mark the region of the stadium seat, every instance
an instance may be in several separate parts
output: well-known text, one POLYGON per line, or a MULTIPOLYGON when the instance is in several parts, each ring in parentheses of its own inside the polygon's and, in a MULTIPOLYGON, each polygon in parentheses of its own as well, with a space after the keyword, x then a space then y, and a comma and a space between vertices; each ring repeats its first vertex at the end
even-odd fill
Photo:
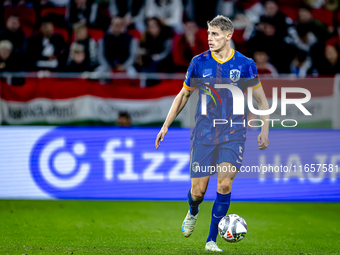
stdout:
POLYGON ((104 31, 99 29, 88 29, 88 34, 96 41, 101 40, 99 39, 103 38, 104 34, 104 31))
POLYGON ((340 47, 340 41, 338 36, 334 36, 332 37, 326 41, 326 45, 332 45, 330 46, 340 47))
POLYGON ((296 7, 300 6, 302 1, 300 0, 280 0, 278 1, 280 6, 289 6, 296 7))
POLYGON ((141 35, 139 31, 135 29, 130 29, 129 31, 128 29, 128 34, 129 34, 135 38, 139 40, 141 40, 141 35))
POLYGON ((233 35, 232 39, 236 46, 236 50, 244 54, 247 52, 246 47, 246 43, 243 36, 245 30, 243 29, 235 29, 233 35))
POLYGON ((285 6, 280 6, 280 11, 284 13, 287 17, 291 18, 293 21, 297 21, 298 17, 298 8, 293 7, 284 5, 285 6))
POLYGON ((51 13, 59 15, 65 16, 66 10, 66 8, 64 7, 55 7, 53 8, 47 8, 42 10, 41 13, 41 18, 45 17, 47 14, 51 13))
POLYGON ((67 30, 63 28, 58 27, 54 27, 54 32, 60 34, 61 34, 61 35, 64 39, 66 43, 69 43, 69 34, 67 30))
POLYGON ((324 8, 319 8, 321 9, 313 9, 311 12, 311 13, 315 19, 317 19, 324 23, 327 27, 329 27, 333 26, 333 12, 329 10, 324 8))

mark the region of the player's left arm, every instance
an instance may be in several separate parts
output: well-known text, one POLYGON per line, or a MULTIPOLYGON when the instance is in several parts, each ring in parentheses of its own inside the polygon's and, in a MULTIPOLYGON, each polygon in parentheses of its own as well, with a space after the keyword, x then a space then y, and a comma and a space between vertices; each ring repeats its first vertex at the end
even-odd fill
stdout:
MULTIPOLYGON (((264 124, 261 129, 261 133, 258 135, 258 139, 257 139, 259 147, 257 147, 261 150, 263 150, 267 148, 269 144, 268 134, 269 130, 269 121, 265 121, 269 119, 269 115, 261 115, 261 120, 262 120, 264 124)), ((253 90, 253 96, 256 101, 257 101, 259 108, 259 110, 267 110, 269 109, 269 105, 263 89, 261 85, 257 89, 253 90)))

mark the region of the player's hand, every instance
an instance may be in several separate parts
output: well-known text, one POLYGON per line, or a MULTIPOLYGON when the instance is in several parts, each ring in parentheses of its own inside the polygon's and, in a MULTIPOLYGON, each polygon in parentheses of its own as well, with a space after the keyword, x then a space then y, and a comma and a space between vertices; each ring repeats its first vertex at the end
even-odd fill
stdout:
POLYGON ((268 133, 266 132, 262 132, 258 135, 258 139, 257 139, 259 147, 258 148, 259 150, 263 150, 267 148, 269 144, 268 133))
POLYGON ((160 142, 164 140, 164 136, 167 134, 168 130, 168 128, 164 127, 162 127, 162 128, 158 134, 155 142, 155 149, 156 147, 157 151, 160 146, 160 142))

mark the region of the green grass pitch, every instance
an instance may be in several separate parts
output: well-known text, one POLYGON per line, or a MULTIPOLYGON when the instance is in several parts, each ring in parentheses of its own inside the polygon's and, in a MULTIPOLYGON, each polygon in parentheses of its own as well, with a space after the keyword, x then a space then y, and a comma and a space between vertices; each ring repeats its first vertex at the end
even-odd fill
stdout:
MULTIPOLYGON (((92 254, 208 254, 204 250, 205 240, 209 231, 210 217, 213 202, 205 202, 201 205, 201 209, 196 228, 191 237, 183 238, 181 231, 181 225, 188 209, 187 202, 173 202, 87 201, 0 201, 0 254, 92 254)), ((340 203, 239 203, 233 202, 228 213, 235 213, 245 218, 248 225, 248 233, 245 239, 238 243, 230 244, 218 237, 217 242, 226 254, 340 254, 340 203)))

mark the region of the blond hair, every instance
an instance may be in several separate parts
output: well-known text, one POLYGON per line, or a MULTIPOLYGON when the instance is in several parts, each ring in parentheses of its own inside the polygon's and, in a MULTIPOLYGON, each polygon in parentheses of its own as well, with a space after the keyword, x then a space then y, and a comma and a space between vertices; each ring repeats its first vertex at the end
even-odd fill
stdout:
POLYGON ((213 27, 217 27, 221 29, 221 31, 226 31, 232 33, 234 32, 234 26, 231 20, 228 18, 222 15, 218 15, 212 20, 207 22, 208 28, 209 26, 213 27))
POLYGON ((13 48, 13 44, 8 40, 4 40, 0 41, 0 49, 7 49, 12 50, 13 48))

